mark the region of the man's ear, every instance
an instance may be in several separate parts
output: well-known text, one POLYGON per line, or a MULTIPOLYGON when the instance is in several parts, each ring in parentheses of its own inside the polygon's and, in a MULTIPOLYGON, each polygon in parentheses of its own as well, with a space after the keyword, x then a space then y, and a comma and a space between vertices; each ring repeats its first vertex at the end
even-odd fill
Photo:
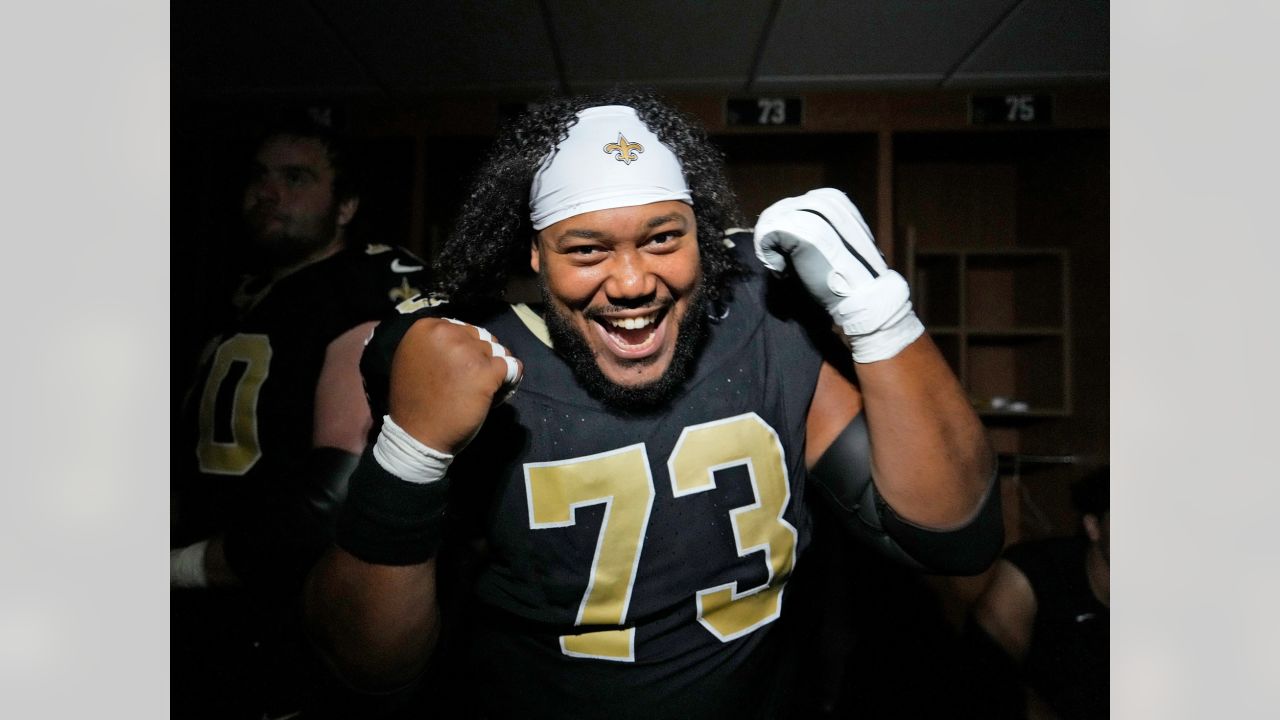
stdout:
POLYGON ((1097 516, 1092 514, 1087 514, 1083 516, 1082 522, 1087 535, 1090 541, 1095 543, 1099 541, 1101 534, 1099 520, 1097 516))
POLYGON ((530 248, 531 248, 530 263, 531 269, 536 273, 540 274, 540 256, 539 243, 536 234, 531 241, 530 248))
POLYGON ((359 205, 359 197, 354 197, 341 201, 338 208, 337 223, 338 227, 344 227, 352 220, 355 215, 359 205))

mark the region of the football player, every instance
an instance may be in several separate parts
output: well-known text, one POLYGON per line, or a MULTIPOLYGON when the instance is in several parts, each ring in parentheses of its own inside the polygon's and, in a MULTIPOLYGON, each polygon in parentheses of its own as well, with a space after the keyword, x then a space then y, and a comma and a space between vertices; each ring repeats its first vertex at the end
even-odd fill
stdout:
POLYGON ((247 273, 231 299, 224 326, 207 345, 196 380, 184 403, 182 430, 175 436, 175 472, 171 488, 176 512, 171 553, 174 708, 221 717, 277 715, 298 710, 299 697, 312 693, 297 615, 298 593, 306 571, 332 540, 334 515, 373 423, 359 372, 359 357, 376 321, 424 286, 424 263, 399 247, 350 243, 348 232, 360 203, 347 146, 324 126, 292 120, 267 133, 256 149, 242 207, 250 254, 247 273))
POLYGON ((500 135, 441 260, 444 302, 380 325, 361 362, 381 431, 355 472, 334 547, 313 570, 306 593, 309 619, 331 662, 359 687, 387 689, 459 667, 474 686, 470 711, 482 717, 772 717, 786 712, 797 651, 792 628, 814 524, 805 498, 821 486, 851 531, 912 564, 946 572, 979 572, 994 559, 1002 539, 992 456, 981 425, 956 380, 911 309, 906 282, 885 264, 855 206, 838 190, 821 189, 770 206, 750 233, 730 230, 740 219, 718 155, 697 125, 651 95, 623 91, 606 96, 565 98, 541 106, 500 135), (536 280, 541 302, 520 303, 502 293, 510 280, 530 273, 536 280), (465 569, 462 603, 449 603, 458 567, 465 569))

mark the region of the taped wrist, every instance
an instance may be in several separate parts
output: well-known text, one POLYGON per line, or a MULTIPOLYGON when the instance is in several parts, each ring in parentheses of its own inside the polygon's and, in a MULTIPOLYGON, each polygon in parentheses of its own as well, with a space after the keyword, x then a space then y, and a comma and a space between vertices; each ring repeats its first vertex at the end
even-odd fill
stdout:
POLYGON ((203 588, 208 586, 207 574, 205 569, 204 558, 208 543, 207 539, 185 547, 171 550, 171 588, 203 588))
POLYGON ((351 477, 349 493, 338 523, 336 544, 365 562, 388 565, 410 565, 424 563, 436 554, 442 538, 449 483, 444 475, 453 457, 431 449, 409 436, 387 416, 374 447, 364 454, 351 477))
POLYGON ((453 459, 451 454, 440 452, 422 443, 398 426, 389 415, 385 415, 378 437, 373 448, 373 455, 382 467, 400 479, 412 483, 430 483, 442 479, 453 459))
POLYGON ((816 495, 830 507, 847 532, 896 562, 921 571, 951 575, 972 575, 984 571, 997 557, 1003 545, 1004 533, 999 485, 995 473, 974 517, 955 529, 937 530, 921 527, 899 517, 879 494, 872 480, 869 436, 864 414, 860 413, 846 427, 810 471, 809 478, 818 490, 816 495))

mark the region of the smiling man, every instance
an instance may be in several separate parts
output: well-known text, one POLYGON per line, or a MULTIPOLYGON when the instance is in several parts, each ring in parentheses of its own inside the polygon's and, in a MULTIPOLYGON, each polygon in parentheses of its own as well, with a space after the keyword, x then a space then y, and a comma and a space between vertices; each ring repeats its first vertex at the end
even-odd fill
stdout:
POLYGON ((361 363, 381 430, 354 475, 335 546, 308 580, 307 607, 315 638, 347 680, 370 689, 398 687, 424 674, 435 703, 468 686, 451 715, 487 717, 781 717, 794 709, 795 617, 812 580, 805 557, 814 533, 809 494, 835 499, 849 528, 903 561, 949 572, 979 572, 996 557, 1001 538, 990 448, 958 383, 910 310, 905 281, 885 266, 853 205, 838 190, 821 190, 780 202, 764 214, 755 231, 727 232, 739 219, 718 155, 695 124, 650 95, 620 93, 552 101, 505 130, 482 171, 441 260, 443 302, 424 299, 415 314, 381 324, 361 363), (533 307, 503 296, 509 280, 532 273, 543 299, 533 307))
POLYGON ((590 392, 618 406, 634 410, 655 407, 671 398, 686 373, 702 337, 704 304, 701 292, 695 220, 689 206, 677 200, 646 205, 589 212, 561 221, 542 230, 532 248, 530 265, 539 275, 547 325, 554 344, 590 392))

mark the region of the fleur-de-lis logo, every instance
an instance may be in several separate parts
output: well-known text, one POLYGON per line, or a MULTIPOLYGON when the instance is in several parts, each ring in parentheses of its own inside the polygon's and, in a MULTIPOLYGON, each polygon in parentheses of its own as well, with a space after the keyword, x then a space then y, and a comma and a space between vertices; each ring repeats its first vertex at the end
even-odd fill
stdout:
POLYGON ((624 135, 620 132, 617 140, 619 141, 605 145, 603 151, 607 154, 614 154, 616 160, 620 161, 628 165, 639 158, 636 153, 643 153, 644 149, 641 143, 632 143, 627 140, 624 135))
POLYGON ((403 277, 400 286, 392 288, 388 293, 388 296, 391 301, 401 301, 410 299, 419 294, 420 290, 410 285, 407 277, 403 277))

